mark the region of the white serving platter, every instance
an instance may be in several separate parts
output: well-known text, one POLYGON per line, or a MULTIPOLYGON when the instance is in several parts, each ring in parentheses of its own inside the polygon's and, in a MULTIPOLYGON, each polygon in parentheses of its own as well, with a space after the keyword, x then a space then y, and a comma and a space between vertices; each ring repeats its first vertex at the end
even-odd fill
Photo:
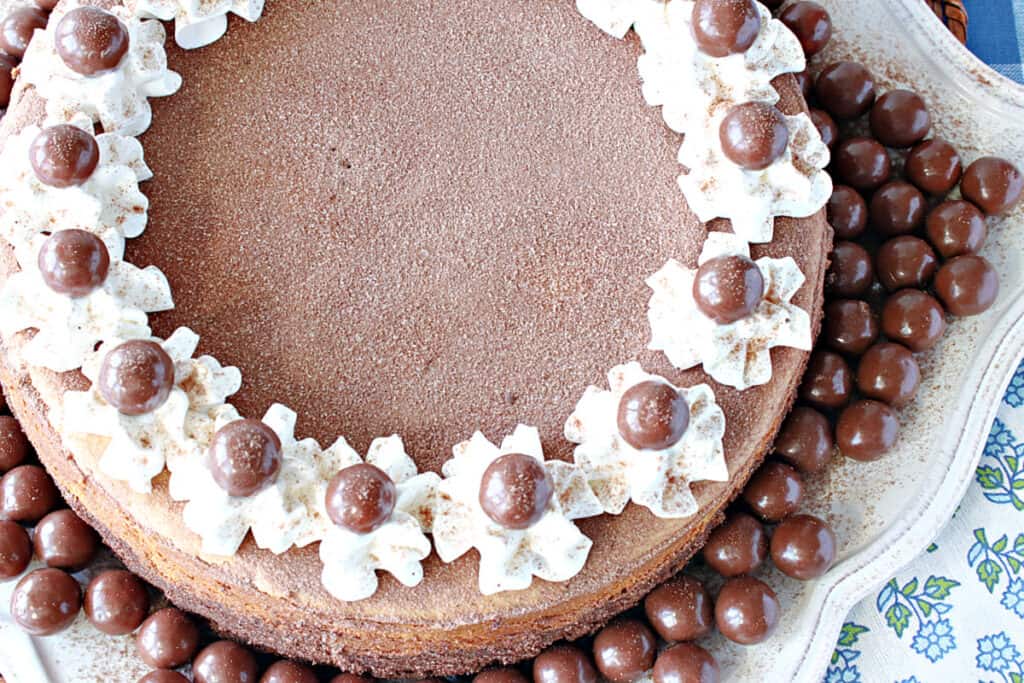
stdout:
MULTIPOLYGON (((941 344, 924 359, 924 381, 915 405, 901 413, 901 435, 896 448, 882 461, 866 464, 836 459, 827 473, 809 482, 804 509, 831 519, 841 540, 840 561, 824 578, 801 584, 770 570, 764 578, 777 590, 784 609, 783 622, 770 640, 754 647, 738 647, 717 636, 704 643, 719 657, 725 681, 786 681, 818 683, 822 680, 843 621, 851 608, 918 555, 931 543, 950 517, 971 480, 1000 399, 1013 372, 1024 355, 1024 209, 1018 208, 1011 216, 989 222, 990 236, 983 254, 993 262, 1001 277, 1001 294, 996 306, 982 317, 952 321, 941 344)), ((904 86, 920 92, 931 106, 935 133, 952 141, 967 161, 989 153, 1006 157, 1024 169, 1024 89, 990 70, 953 39, 921 0, 818 0, 830 10, 836 31, 828 50, 813 61, 816 66, 838 59, 854 59, 870 66, 882 90, 904 86)), ((30 638, 11 624, 8 607, 13 581, 0 585, 0 671, 9 683, 134 681, 146 670, 134 651, 133 638, 101 636, 81 616, 71 630, 50 638, 30 638)), ((0 8, 23 2, 0 0, 0 8)))

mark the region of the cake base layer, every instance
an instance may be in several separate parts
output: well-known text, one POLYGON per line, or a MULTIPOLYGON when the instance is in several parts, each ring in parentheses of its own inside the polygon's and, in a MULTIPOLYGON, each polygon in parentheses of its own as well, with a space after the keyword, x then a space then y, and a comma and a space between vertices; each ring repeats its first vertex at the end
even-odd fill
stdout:
MULTIPOLYGON (((188 55, 169 47, 170 65, 185 76, 181 93, 154 103, 154 125, 142 140, 157 178, 143 187, 152 200, 149 229, 128 251, 131 261, 164 269, 174 289, 177 310, 152 317, 160 335, 186 324, 202 335, 201 351, 241 368, 246 383, 232 402, 254 417, 276 400, 299 411, 299 433, 329 443, 342 434, 362 451, 374 436, 400 433, 422 469, 438 470, 454 445, 479 429, 496 441, 520 422, 539 426, 548 457, 572 457, 561 427, 587 384, 604 385, 608 368, 631 359, 683 386, 709 380, 699 369, 679 373, 647 347, 646 278, 671 257, 693 266, 707 230, 691 215, 675 182, 679 141, 639 95, 635 40, 615 41, 579 18, 570 2, 523 1, 500 11, 472 0, 454 0, 441 6, 393 6, 382 14, 379 3, 271 3, 258 24, 233 23, 223 41, 188 55)), ((728 421, 724 444, 731 480, 693 486, 702 509, 693 519, 661 521, 640 507, 578 523, 595 544, 585 570, 564 585, 538 581, 528 590, 483 597, 478 591, 475 552, 447 566, 431 555, 422 585, 407 589, 386 575, 369 600, 342 604, 323 591, 316 546, 273 556, 248 541, 233 559, 203 557, 160 478, 151 497, 94 474, 95 453, 66 453, 49 420, 65 389, 83 386, 83 377, 28 369, 19 363, 20 338, 5 346, 0 373, 15 411, 71 505, 95 526, 125 562, 181 606, 210 618, 221 632, 282 654, 391 678, 468 673, 496 660, 519 661, 554 641, 591 632, 683 566, 761 461, 793 398, 808 354, 791 349, 774 349, 772 383, 740 393, 711 382, 728 421)), ((821 214, 804 220, 778 219, 775 242, 753 248, 754 256, 794 256, 808 280, 793 301, 819 321, 830 233, 821 214)), ((22 91, 2 134, 40 120, 41 104, 32 91, 22 91)), ((793 78, 777 80, 787 114, 804 108, 793 78)), ((16 268, 8 252, 0 278, 16 268)))

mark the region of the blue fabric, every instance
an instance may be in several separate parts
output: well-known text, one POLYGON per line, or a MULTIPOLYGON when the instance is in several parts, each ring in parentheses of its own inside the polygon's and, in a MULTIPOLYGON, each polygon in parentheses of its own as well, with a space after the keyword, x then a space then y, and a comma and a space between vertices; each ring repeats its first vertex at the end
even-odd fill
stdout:
POLYGON ((1024 62, 1024 0, 963 0, 969 17, 968 34, 968 48, 997 71, 1018 82, 1024 83, 1024 72, 1021 67, 1024 62))

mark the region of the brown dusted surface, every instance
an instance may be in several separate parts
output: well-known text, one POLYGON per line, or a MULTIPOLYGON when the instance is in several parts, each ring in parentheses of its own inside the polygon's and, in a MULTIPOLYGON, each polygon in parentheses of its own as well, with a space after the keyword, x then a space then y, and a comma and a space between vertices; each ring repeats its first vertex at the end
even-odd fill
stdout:
POLYGON ((495 23, 493 6, 473 0, 453 0, 443 12, 430 3, 407 3, 382 15, 378 1, 271 5, 257 26, 234 25, 226 38, 198 55, 172 51, 170 64, 184 75, 182 92, 155 106, 153 128, 142 138, 157 180, 148 187, 152 228, 129 248, 133 262, 158 265, 170 278, 178 308, 155 319, 161 335, 186 324, 202 334, 201 350, 242 368, 247 385, 233 401, 245 415, 259 416, 276 400, 299 412, 298 431, 328 444, 342 434, 362 453, 374 437, 398 433, 421 466, 438 470, 455 445, 479 429, 496 441, 521 422, 540 428, 548 454, 569 458, 572 446, 561 436, 564 422, 587 384, 603 384, 609 367, 637 357, 647 368, 670 371, 661 354, 644 351, 650 333, 645 313, 650 291, 643 281, 671 256, 691 260, 704 236, 676 185, 678 139, 642 101, 636 68, 637 48, 598 34, 567 2, 518 2, 502 7, 503 20, 495 23), (321 20, 325 40, 290 42, 321 20))
MULTIPOLYGON (((423 466, 438 467, 452 445, 478 427, 495 440, 520 421, 539 424, 549 452, 568 457, 560 426, 587 383, 602 383, 608 366, 633 358, 685 385, 706 380, 700 372, 677 373, 644 349, 648 335, 644 279, 671 255, 692 266, 703 234, 675 187, 677 140, 640 98, 635 65, 638 46, 607 38, 577 16, 570 2, 524 1, 507 8, 500 23, 482 3, 459 0, 438 9, 399 4, 386 19, 366 12, 372 3, 346 3, 346 14, 325 18, 326 3, 273 3, 255 28, 235 21, 223 42, 187 56, 172 49, 171 64, 185 75, 184 92, 155 104, 154 127, 143 142, 158 178, 143 189, 154 199, 150 229, 131 249, 138 263, 163 267, 174 285, 178 311, 154 317, 159 332, 186 322, 203 336, 202 350, 241 367, 247 382, 236 402, 253 415, 279 399, 300 410, 300 432, 328 441, 342 432, 363 449, 371 436, 400 431, 423 466), (289 41, 314 27, 330 40, 289 41), (393 22, 402 22, 409 39, 395 42, 393 22)), ((387 675, 467 672, 492 660, 525 658, 557 638, 586 634, 683 565, 762 457, 791 401, 807 354, 786 349, 773 351, 774 382, 742 394, 714 384, 729 425, 725 443, 732 479, 728 484, 696 486, 703 511, 692 520, 657 520, 642 508, 579 523, 596 542, 586 569, 571 581, 486 598, 477 592, 475 553, 448 566, 428 558, 423 585, 409 590, 385 575, 374 598, 350 605, 334 601, 321 588, 315 547, 276 557, 247 544, 232 562, 204 562, 160 480, 152 497, 132 496, 124 486, 90 477, 63 451, 45 416, 68 380, 36 371, 31 379, 6 353, 0 377, 10 388, 13 407, 73 506, 94 523, 126 562, 184 607, 209 616, 226 632, 282 653, 387 675)), ((822 217, 777 223, 777 239, 754 254, 794 255, 809 278, 796 300, 820 317, 821 287, 830 237, 822 217)), ((31 92, 3 127, 9 132, 34 116, 31 92)), ((783 110, 800 109, 792 79, 785 78, 783 110)))

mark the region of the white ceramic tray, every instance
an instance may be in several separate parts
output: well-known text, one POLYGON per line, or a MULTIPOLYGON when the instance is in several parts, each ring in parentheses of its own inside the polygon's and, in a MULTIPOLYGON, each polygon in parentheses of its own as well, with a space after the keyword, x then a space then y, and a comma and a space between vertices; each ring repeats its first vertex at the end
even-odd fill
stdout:
MULTIPOLYGON (((866 465, 837 459, 827 474, 809 483, 806 510, 827 516, 834 523, 841 542, 841 560, 823 579, 803 584, 770 572, 766 578, 778 592, 785 612, 782 623, 773 638, 759 646, 741 648, 716 637, 707 644, 719 658, 727 681, 786 681, 820 683, 844 619, 851 608, 926 548, 949 519, 972 477, 999 400, 1024 351, 1024 208, 990 225, 990 239, 983 253, 996 265, 1003 287, 997 305, 983 317, 952 321, 942 343, 924 363, 924 381, 915 406, 901 414, 901 437, 895 450, 884 460, 866 465)), ((921 0, 819 0, 831 10, 837 35, 817 65, 842 57, 863 61, 873 70, 883 89, 904 85, 922 93, 931 106, 937 134, 951 140, 968 160, 984 154, 999 154, 1024 167, 1024 90, 985 67, 950 36, 921 0)), ((10 624, 7 608, 10 584, 0 585, 0 669, 10 683, 75 682, 105 680, 134 681, 144 670, 129 639, 102 636, 81 619, 67 633, 48 639, 29 639, 10 624)), ((19 0, 1 0, 2 6, 19 0)))

